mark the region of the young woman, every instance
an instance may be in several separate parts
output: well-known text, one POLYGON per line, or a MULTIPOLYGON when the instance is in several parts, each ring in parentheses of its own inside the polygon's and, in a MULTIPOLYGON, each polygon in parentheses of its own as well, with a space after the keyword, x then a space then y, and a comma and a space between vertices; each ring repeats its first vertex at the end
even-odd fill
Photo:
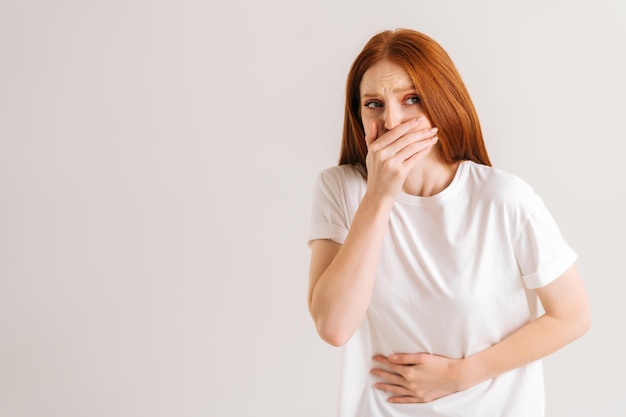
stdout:
POLYGON ((343 140, 339 165, 322 171, 316 185, 309 239, 311 250, 309 308, 320 336, 333 346, 345 345, 340 398, 339 417, 417 416, 534 417, 545 415, 541 359, 579 337, 588 329, 590 320, 586 293, 574 263, 577 255, 570 249, 539 196, 521 179, 491 167, 474 106, 458 72, 446 52, 432 39, 412 29, 380 32, 369 41, 355 61, 348 75, 343 140))

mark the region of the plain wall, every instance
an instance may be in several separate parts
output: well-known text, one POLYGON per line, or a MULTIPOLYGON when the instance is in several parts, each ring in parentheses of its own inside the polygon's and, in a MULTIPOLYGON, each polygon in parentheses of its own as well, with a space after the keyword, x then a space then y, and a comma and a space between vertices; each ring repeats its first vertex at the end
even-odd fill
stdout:
POLYGON ((592 300, 593 326, 586 336, 545 359, 548 417, 618 416, 623 413, 626 336, 621 323, 626 315, 624 272, 625 192, 626 3, 622 0, 504 2, 500 1, 244 0, 239 2, 140 0, 88 1, 0 0, 0 417, 173 416, 334 416, 340 351, 320 341, 306 309, 309 252, 306 239, 313 185, 319 171, 336 163, 341 133, 345 77, 354 58, 371 35, 386 28, 409 27, 430 34, 449 52, 465 80, 477 108, 494 165, 526 179, 544 199, 579 258, 578 264, 592 300))

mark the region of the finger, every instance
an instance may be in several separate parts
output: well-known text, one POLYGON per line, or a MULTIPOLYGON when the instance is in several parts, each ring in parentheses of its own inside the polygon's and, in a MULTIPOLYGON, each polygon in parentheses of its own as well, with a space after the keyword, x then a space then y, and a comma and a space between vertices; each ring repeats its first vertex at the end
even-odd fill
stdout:
POLYGON ((370 149, 383 159, 394 159, 398 166, 404 165, 403 170, 409 170, 422 158, 417 158, 433 146, 438 141, 437 128, 431 128, 422 130, 418 132, 412 132, 398 139, 394 142, 385 147, 380 147, 384 139, 377 140, 375 147, 370 149), (413 161, 409 165, 403 163, 413 161))
POLYGON ((376 124, 374 120, 370 121, 370 124, 368 132, 365 136, 365 140, 367 148, 369 148, 372 143, 377 139, 377 131, 378 129, 376 124))
POLYGON ((376 355, 372 357, 373 360, 386 366, 389 366, 391 363, 388 358, 382 355, 376 355))
POLYGON ((370 374, 379 378, 383 380, 382 384, 389 383, 396 385, 404 386, 407 382, 405 378, 398 374, 381 369, 375 368, 370 371, 370 374))
POLYGON ((406 396, 411 394, 409 390, 405 387, 393 384, 383 383, 374 383, 374 388, 396 396, 406 396))
POLYGON ((393 129, 385 133, 379 137, 377 141, 380 145, 378 146, 384 147, 389 145, 413 130, 425 119, 423 115, 416 119, 411 119, 407 121, 402 123, 393 129))
POLYGON ((435 137, 427 140, 414 143, 408 145, 399 152, 398 151, 397 157, 405 163, 417 158, 424 153, 429 149, 438 141, 438 137, 436 135, 435 137))
POLYGON ((401 396, 395 396, 388 398, 388 401, 394 403, 420 403, 424 402, 417 399, 417 398, 410 395, 405 395, 401 396))
POLYGON ((387 359, 391 362, 396 364, 405 365, 418 365, 423 363, 423 359, 424 353, 407 354, 405 353, 397 353, 390 355, 387 359))
POLYGON ((388 149, 393 153, 399 153, 403 149, 409 146, 417 144, 430 144, 431 140, 437 137, 438 128, 434 127, 434 128, 425 129, 417 131, 411 132, 399 138, 394 142, 388 145, 388 149))
MULTIPOLYGON (((395 374, 381 369, 375 368, 370 371, 375 375, 380 372, 386 372, 392 375, 396 375, 405 381, 404 374, 407 370, 407 365, 403 365, 392 362, 386 357, 379 355, 377 355, 372 358, 376 361, 395 372, 395 374)), ((396 379, 395 380, 387 379, 389 382, 399 383, 400 380, 396 379)))

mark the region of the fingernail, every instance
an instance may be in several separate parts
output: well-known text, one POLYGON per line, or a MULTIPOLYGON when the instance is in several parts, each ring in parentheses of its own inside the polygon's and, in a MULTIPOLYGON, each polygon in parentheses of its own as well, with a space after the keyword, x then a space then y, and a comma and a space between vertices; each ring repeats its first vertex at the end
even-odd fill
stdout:
POLYGON ((430 129, 431 134, 432 133, 434 133, 438 132, 438 128, 436 127, 434 127, 430 129))
POLYGON ((433 144, 434 143, 438 141, 438 136, 435 136, 432 140, 433 144))

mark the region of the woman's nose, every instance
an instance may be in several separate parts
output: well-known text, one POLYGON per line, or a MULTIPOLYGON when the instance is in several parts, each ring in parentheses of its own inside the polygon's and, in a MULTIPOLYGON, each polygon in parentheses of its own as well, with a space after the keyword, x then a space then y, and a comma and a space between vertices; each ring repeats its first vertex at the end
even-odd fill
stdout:
POLYGON ((385 109, 383 117, 384 117, 384 127, 386 131, 391 130, 403 122, 402 117, 400 110, 393 106, 387 105, 385 109))

